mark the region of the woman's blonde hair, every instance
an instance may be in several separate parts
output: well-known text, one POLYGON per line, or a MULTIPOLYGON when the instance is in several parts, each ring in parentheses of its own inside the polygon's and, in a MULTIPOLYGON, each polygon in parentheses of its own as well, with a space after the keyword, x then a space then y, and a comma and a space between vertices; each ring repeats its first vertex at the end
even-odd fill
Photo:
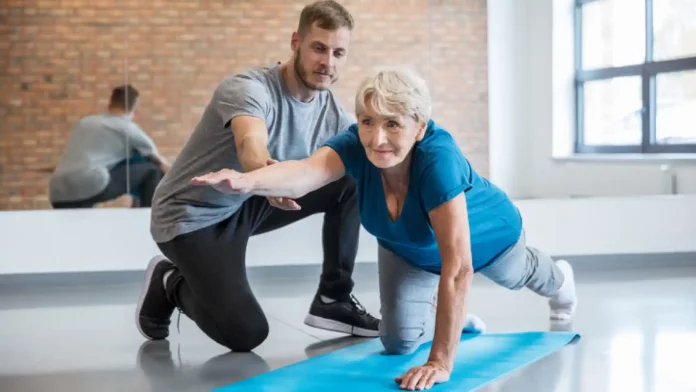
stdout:
POLYGON ((399 115, 410 116, 420 123, 426 122, 430 119, 432 110, 432 101, 426 81, 410 68, 403 66, 391 66, 378 68, 362 80, 357 91, 355 99, 355 109, 358 116, 364 113, 369 102, 374 110, 381 115, 399 115))

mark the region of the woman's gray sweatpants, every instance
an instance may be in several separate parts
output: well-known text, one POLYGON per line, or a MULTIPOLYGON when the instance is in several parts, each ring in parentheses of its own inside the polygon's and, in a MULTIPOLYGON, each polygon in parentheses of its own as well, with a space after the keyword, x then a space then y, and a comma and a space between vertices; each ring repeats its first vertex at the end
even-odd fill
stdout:
MULTIPOLYGON (((378 261, 381 310, 380 337, 387 352, 391 354, 407 354, 416 350, 420 345, 433 340, 439 279, 439 275, 420 269, 380 246, 378 253, 378 261)), ((526 246, 526 237, 523 231, 517 243, 511 247, 496 262, 476 272, 506 288, 516 290, 526 287, 543 297, 550 297, 557 292, 563 282, 562 273, 550 256, 532 247, 526 246)))

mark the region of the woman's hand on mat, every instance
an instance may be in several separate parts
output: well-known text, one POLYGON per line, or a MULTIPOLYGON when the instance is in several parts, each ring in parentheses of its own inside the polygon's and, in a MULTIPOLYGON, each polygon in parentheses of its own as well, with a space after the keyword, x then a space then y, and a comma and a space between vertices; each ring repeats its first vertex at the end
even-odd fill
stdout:
MULTIPOLYGON (((288 198, 282 197, 266 197, 270 205, 277 208, 288 211, 294 211, 302 209, 294 200, 288 198)), ((267 165, 271 165, 279 162, 273 159, 272 159, 267 160, 267 165)))
POLYGON ((198 185, 206 185, 211 186, 215 189, 223 193, 234 194, 242 194, 251 192, 252 188, 252 184, 244 174, 230 169, 223 169, 216 172, 212 172, 193 178, 191 183, 198 185))
POLYGON ((450 376, 450 372, 446 366, 436 361, 428 361, 425 365, 411 368, 408 372, 399 377, 395 378, 395 381, 400 384, 400 389, 413 390, 419 390, 430 389, 435 383, 443 383, 449 381, 450 376))

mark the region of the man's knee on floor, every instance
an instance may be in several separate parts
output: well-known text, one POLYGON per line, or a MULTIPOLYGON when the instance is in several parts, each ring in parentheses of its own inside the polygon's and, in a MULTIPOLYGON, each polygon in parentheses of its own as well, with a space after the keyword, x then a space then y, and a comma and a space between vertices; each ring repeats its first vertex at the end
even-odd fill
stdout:
POLYGON ((248 352, 253 350, 262 344, 267 338, 269 334, 269 327, 267 322, 262 323, 256 323, 242 326, 236 325, 225 329, 225 342, 223 343, 226 347, 235 352, 248 352))

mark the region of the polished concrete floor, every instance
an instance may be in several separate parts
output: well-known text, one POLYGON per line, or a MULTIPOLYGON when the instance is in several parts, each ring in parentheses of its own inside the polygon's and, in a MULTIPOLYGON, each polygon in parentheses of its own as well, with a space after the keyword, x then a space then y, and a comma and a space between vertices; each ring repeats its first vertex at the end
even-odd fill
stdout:
MULTIPOLYGON (((139 286, 133 283, 87 286, 54 287, 50 285, 0 285, 0 392, 63 391, 205 391, 361 341, 335 333, 313 329, 302 323, 316 286, 317 276, 283 279, 257 276, 251 282, 269 316, 271 331, 269 339, 252 354, 229 353, 205 337, 190 320, 182 315, 178 332, 175 317, 170 341, 146 343, 140 336, 133 325, 133 312, 139 286)), ((572 329, 584 335, 579 342, 487 386, 481 391, 558 392, 663 392, 696 391, 696 267, 664 268, 642 268, 612 271, 577 270, 580 306, 572 329)), ((485 320, 490 331, 549 330, 547 302, 527 291, 510 292, 494 286, 483 278, 477 276, 470 309, 485 320)), ((357 274, 356 295, 371 312, 378 313, 376 275, 362 271, 357 274)))

